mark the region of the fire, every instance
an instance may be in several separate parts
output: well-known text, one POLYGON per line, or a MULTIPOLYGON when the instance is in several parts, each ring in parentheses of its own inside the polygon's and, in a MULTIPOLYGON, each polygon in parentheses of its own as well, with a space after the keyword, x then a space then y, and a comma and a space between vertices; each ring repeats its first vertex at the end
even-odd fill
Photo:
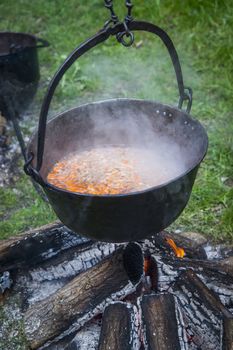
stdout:
POLYGON ((175 242, 171 238, 167 238, 167 236, 165 239, 166 241, 170 246, 173 250, 176 256, 176 257, 181 258, 183 258, 185 255, 185 250, 182 248, 177 246, 175 242))

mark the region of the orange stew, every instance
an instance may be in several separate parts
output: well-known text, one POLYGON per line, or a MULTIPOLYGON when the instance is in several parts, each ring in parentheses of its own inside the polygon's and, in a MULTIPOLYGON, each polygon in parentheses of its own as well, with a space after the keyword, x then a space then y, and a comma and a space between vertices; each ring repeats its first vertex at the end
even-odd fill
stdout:
POLYGON ((140 190, 150 186, 143 181, 137 168, 137 154, 132 152, 129 148, 123 147, 110 147, 106 148, 102 147, 89 150, 83 151, 78 154, 72 154, 68 157, 56 163, 47 176, 47 181, 52 184, 60 188, 74 192, 99 195, 108 194, 122 194, 140 190))

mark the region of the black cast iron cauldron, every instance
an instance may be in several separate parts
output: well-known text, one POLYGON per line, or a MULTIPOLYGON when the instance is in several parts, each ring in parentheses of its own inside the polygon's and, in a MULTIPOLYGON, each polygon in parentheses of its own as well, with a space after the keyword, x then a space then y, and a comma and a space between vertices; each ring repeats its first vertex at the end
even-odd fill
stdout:
POLYGON ((40 118, 38 132, 33 135, 28 147, 28 160, 25 166, 26 173, 42 186, 55 212, 62 222, 73 231, 96 240, 112 242, 137 241, 162 230, 172 223, 181 213, 188 202, 199 165, 206 153, 208 145, 208 140, 205 130, 198 121, 193 119, 189 114, 192 101, 191 89, 185 89, 180 65, 177 53, 171 40, 162 29, 150 23, 137 21, 129 21, 126 28, 125 23, 117 23, 111 27, 107 26, 96 35, 80 46, 71 54, 60 68, 53 78, 43 103, 40 118), (129 37, 133 38, 133 31, 145 31, 153 33, 160 37, 166 46, 172 60, 176 75, 180 97, 178 108, 172 107, 152 101, 131 99, 115 99, 86 104, 60 114, 47 123, 47 117, 49 106, 56 88, 62 76, 75 60, 87 51, 113 35, 125 40, 129 37), (143 143, 144 131, 140 129, 140 125, 146 120, 149 124, 152 137, 156 138, 165 136, 174 142, 180 148, 185 165, 185 170, 181 175, 162 185, 138 192, 118 195, 93 195, 74 193, 56 187, 46 182, 46 176, 54 164, 70 152, 91 146, 111 144, 120 139, 120 144, 127 144, 130 132, 127 128, 127 121, 133 117, 138 127, 138 135, 143 143), (184 100, 189 101, 186 112, 181 109, 184 100), (109 134, 106 134, 106 128, 101 129, 101 126, 109 125, 109 134))
POLYGON ((17 116, 26 109, 32 100, 36 92, 40 76, 37 49, 39 48, 49 46, 48 42, 33 35, 24 33, 6 32, 0 32, 0 110, 6 118, 10 118, 8 108, 8 101, 12 101, 14 110, 17 116))

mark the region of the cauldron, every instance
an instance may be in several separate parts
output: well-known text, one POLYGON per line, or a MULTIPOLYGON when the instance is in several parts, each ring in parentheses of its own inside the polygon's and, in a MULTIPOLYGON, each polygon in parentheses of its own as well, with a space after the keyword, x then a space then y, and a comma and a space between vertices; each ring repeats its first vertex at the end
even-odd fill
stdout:
POLYGON ((24 33, 6 32, 0 32, 0 110, 6 118, 10 118, 8 106, 9 103, 13 103, 14 112, 17 116, 26 109, 32 100, 36 92, 40 76, 37 49, 48 46, 48 42, 33 35, 24 33))
POLYGON ((25 172, 42 186, 56 214, 65 225, 75 232, 96 240, 112 242, 124 242, 141 240, 167 227, 181 214, 189 199, 198 168, 207 151, 208 143, 207 135, 201 124, 189 115, 192 102, 191 88, 184 88, 183 78, 178 56, 174 46, 168 35, 160 28, 150 23, 128 20, 123 23, 116 22, 113 26, 106 25, 101 31, 74 50, 57 72, 51 82, 44 100, 41 111, 38 130, 32 137, 28 147, 27 155, 28 159, 25 165, 25 172), (127 99, 115 99, 95 102, 83 105, 60 114, 47 123, 47 117, 49 106, 56 88, 63 75, 76 59, 89 50, 113 35, 124 45, 128 45, 128 40, 133 41, 133 31, 147 31, 159 36, 167 48, 175 70, 180 97, 178 108, 147 100, 127 99), (164 184, 141 191, 126 194, 114 195, 95 195, 76 193, 61 189, 47 182, 46 178, 53 165, 73 150, 79 150, 85 145, 92 144, 97 137, 107 146, 121 134, 121 144, 124 143, 124 121, 132 117, 139 123, 144 119, 149 120, 152 134, 156 137, 165 136, 173 141, 180 149, 185 165, 185 171, 164 184), (102 134, 100 128, 96 129, 94 119, 105 125, 111 120, 118 121, 115 128, 110 129, 111 137, 102 134), (188 102, 186 111, 182 110, 182 105, 186 99, 188 102))

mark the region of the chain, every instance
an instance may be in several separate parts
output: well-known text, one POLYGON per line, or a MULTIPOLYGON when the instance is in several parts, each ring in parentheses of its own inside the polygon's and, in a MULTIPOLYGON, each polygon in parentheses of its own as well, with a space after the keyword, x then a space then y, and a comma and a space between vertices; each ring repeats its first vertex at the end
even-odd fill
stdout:
POLYGON ((132 0, 126 0, 125 3, 126 6, 128 10, 128 12, 125 18, 125 22, 128 23, 133 20, 132 14, 130 13, 132 13, 132 9, 133 5, 131 1, 132 0))
MULTIPOLYGON (((124 31, 119 33, 116 35, 118 42, 125 46, 130 46, 133 44, 134 40, 134 34, 129 30, 128 25, 133 19, 132 14, 132 9, 133 5, 131 1, 132 0, 125 0, 125 4, 126 6, 128 11, 123 23, 124 25, 124 31)), ((113 0, 104 0, 105 6, 106 8, 110 10, 111 18, 105 23, 104 28, 107 28, 112 22, 115 26, 115 24, 119 23, 119 21, 118 17, 115 13, 113 7, 113 0)))
POLYGON ((105 4, 105 6, 108 10, 109 9, 111 15, 111 19, 106 22, 104 27, 106 27, 111 23, 115 24, 119 22, 118 16, 115 13, 113 7, 113 1, 111 0, 104 0, 105 4))

